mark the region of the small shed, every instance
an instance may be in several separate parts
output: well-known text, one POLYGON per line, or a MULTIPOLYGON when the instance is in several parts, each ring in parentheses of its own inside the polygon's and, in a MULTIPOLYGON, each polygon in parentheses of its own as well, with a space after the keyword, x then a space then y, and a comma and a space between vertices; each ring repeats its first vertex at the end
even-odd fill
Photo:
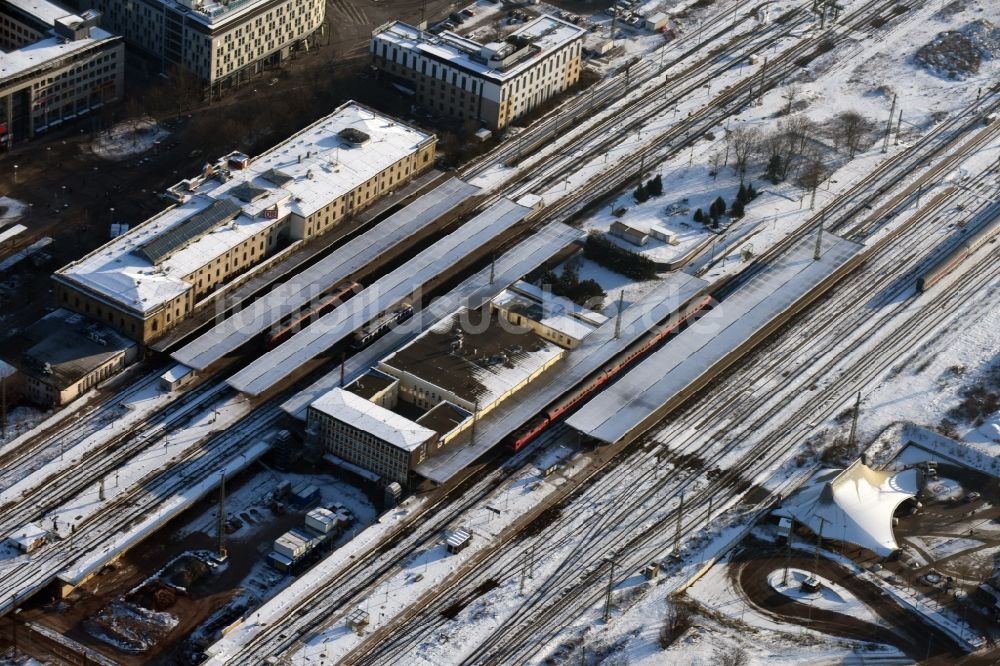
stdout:
POLYGON ((369 623, 369 612, 359 608, 350 612, 345 620, 349 628, 356 632, 361 633, 369 623))
POLYGON ((177 364, 164 373, 160 378, 160 385, 162 389, 170 391, 176 390, 190 383, 195 377, 194 371, 188 366, 181 364, 177 364))
POLYGON ((659 225, 654 224, 649 227, 649 236, 655 239, 666 243, 670 245, 678 245, 679 241, 676 233, 659 225))
POLYGON ((649 30, 656 32, 664 30, 667 26, 669 21, 668 15, 662 12, 658 12, 645 19, 645 27, 649 30))
POLYGON ((459 529, 451 532, 446 539, 447 548, 449 552, 455 554, 465 549, 471 540, 471 533, 463 529, 459 529))
POLYGON ((641 247, 646 245, 649 239, 649 235, 647 231, 619 221, 613 221, 610 227, 610 233, 613 235, 623 239, 632 244, 641 247))
POLYGON ((306 527, 321 535, 326 535, 337 529, 339 525, 337 515, 325 508, 320 507, 313 509, 307 513, 305 520, 306 527))
POLYGON ((30 553, 46 543, 48 539, 48 532, 34 523, 27 523, 8 538, 22 553, 30 553))

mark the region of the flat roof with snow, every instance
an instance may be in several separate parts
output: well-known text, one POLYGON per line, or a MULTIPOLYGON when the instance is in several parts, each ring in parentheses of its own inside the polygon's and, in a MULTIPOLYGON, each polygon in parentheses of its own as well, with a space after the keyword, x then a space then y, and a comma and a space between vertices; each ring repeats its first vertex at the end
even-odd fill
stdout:
POLYGON ((499 294, 493 301, 496 306, 508 311, 518 313, 578 342, 608 319, 603 314, 586 309, 570 300, 525 281, 521 280, 499 294))
POLYGON ((360 236, 353 239, 320 261, 275 288, 172 354, 174 359, 198 370, 203 370, 306 305, 318 296, 362 269, 385 252, 415 235, 422 233, 437 220, 475 195, 480 189, 455 178, 451 179, 419 198, 360 236))
POLYGON ((570 350, 547 371, 522 390, 517 400, 505 401, 478 422, 475 442, 446 450, 429 458, 414 469, 419 475, 436 483, 444 483, 526 423, 535 415, 576 387, 652 329, 657 327, 690 304, 697 310, 707 302, 706 281, 677 271, 666 276, 652 289, 623 310, 620 323, 611 318, 584 339, 580 346, 570 350), (616 327, 621 329, 616 337, 616 327))
POLYGON ((321 354, 382 313, 409 297, 451 265, 506 232, 525 219, 533 211, 503 198, 452 233, 446 236, 397 269, 376 281, 362 292, 232 376, 227 382, 238 391, 252 395, 258 395, 270 389, 310 360, 321 354))
POLYGON ((352 393, 339 388, 335 388, 311 403, 310 408, 372 435, 404 451, 411 452, 435 436, 434 431, 352 393))
POLYGON ((774 262, 737 289, 720 304, 626 374, 623 378, 588 402, 566 421, 571 427, 591 437, 609 443, 619 441, 638 428, 660 409, 732 352, 738 349, 775 319, 857 255, 864 246, 824 233, 820 260, 813 260, 815 237, 803 237, 774 262))
POLYGON ((230 171, 227 179, 224 158, 211 177, 193 179, 187 201, 172 207, 57 272, 56 277, 81 286, 144 316, 194 287, 185 278, 253 236, 283 221, 290 213, 305 218, 364 183, 435 138, 431 135, 406 126, 356 103, 349 102, 250 162, 246 169, 230 171), (343 138, 342 132, 352 129, 364 133, 369 139, 358 145, 343 138), (277 217, 264 217, 264 211, 277 209, 277 217))
MULTIPOLYGON (((73 40, 50 34, 37 41, 7 52, 0 51, 0 85, 4 80, 19 76, 33 69, 44 67, 64 56, 107 42, 118 41, 120 38, 94 25, 88 32, 88 36, 73 40)), ((44 0, 3 0, 1 4, 6 5, 33 18, 41 25, 53 27, 58 23, 71 26, 85 19, 55 3, 44 0)))
MULTIPOLYGON (((425 308, 415 313, 414 317, 348 359, 344 367, 346 382, 350 382, 364 374, 380 359, 412 339, 461 307, 475 308, 480 307, 525 274, 533 270, 573 243, 581 241, 586 235, 581 231, 558 222, 552 222, 499 257, 495 262, 464 281, 446 294, 434 300, 425 308)), ((307 406, 320 395, 340 384, 340 367, 325 375, 284 403, 281 408, 296 418, 304 419, 307 406)))
POLYGON ((532 329, 519 330, 500 322, 495 313, 462 309, 448 317, 379 363, 379 368, 388 374, 413 376, 467 402, 469 407, 492 405, 515 390, 564 353, 563 349, 536 334, 532 329))
POLYGON ((416 52, 464 71, 500 82, 516 77, 534 64, 540 58, 577 39, 582 39, 587 30, 550 15, 542 15, 509 35, 506 41, 482 44, 450 31, 435 35, 400 21, 395 21, 376 33, 375 37, 404 49, 416 52))

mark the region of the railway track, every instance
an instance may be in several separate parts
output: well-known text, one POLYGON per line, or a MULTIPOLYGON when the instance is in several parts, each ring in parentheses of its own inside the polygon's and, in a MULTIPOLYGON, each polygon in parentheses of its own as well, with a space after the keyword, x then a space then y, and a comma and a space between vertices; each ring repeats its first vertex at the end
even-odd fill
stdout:
MULTIPOLYGON (((690 146, 713 127, 719 124, 727 117, 777 85, 799 69, 801 60, 818 50, 830 53, 851 39, 853 30, 860 30, 870 25, 871 20, 894 4, 871 0, 842 19, 837 30, 829 29, 822 35, 822 39, 802 40, 771 57, 761 76, 753 76, 723 89, 712 101, 657 135, 647 138, 645 147, 621 159, 615 168, 602 171, 577 188, 579 194, 562 198, 558 203, 547 208, 551 219, 567 222, 598 201, 620 190, 634 178, 643 164, 655 164, 690 146)), ((671 102, 656 105, 652 111, 644 111, 641 124, 630 122, 613 136, 602 139, 601 144, 604 150, 640 126, 675 106, 680 97, 676 97, 671 102)), ((567 164, 559 171, 547 175, 547 182, 554 182, 579 169, 579 159, 575 165, 567 164)), ((540 188, 528 185, 527 190, 537 194, 540 188)), ((593 156, 604 154, 600 148, 589 153, 593 156)), ((687 90, 687 95, 699 86, 693 86, 687 90)), ((892 26, 891 20, 880 31, 892 26)))
MULTIPOLYGON (((775 463, 775 453, 804 433, 781 437, 780 445, 765 442, 743 456, 744 463, 725 472, 714 485, 698 492, 694 488, 700 474, 694 470, 673 484, 664 484, 652 490, 614 491, 621 488, 647 488, 666 464, 682 470, 682 458, 692 455, 705 438, 673 429, 664 439, 662 432, 648 438, 637 460, 628 461, 604 477, 592 495, 614 492, 614 504, 604 512, 580 512, 555 539, 549 530, 541 549, 536 541, 514 553, 499 548, 491 551, 499 555, 487 571, 463 582, 462 590, 472 589, 488 579, 503 586, 517 576, 520 555, 531 546, 537 561, 558 557, 561 562, 557 571, 515 611, 516 624, 507 623, 467 656, 467 663, 515 660, 521 663, 538 655, 534 651, 602 597, 607 566, 593 566, 605 553, 616 559, 627 575, 669 549, 669 540, 674 539, 677 503, 666 514, 656 515, 679 492, 686 492, 683 538, 688 538, 708 520, 709 498, 742 485, 775 463), (493 649, 519 633, 521 642, 514 645, 514 651, 493 649), (608 547, 630 529, 635 536, 618 549, 608 547), (670 441, 670 455, 661 459, 660 441, 670 441), (569 555, 560 552, 570 544, 577 544, 569 555), (581 597, 581 591, 590 589, 590 597, 581 597)), ((862 359, 854 373, 844 373, 822 395, 809 399, 787 423, 809 423, 818 411, 830 414, 860 383, 873 378, 950 314, 941 304, 954 304, 958 293, 968 294, 996 279, 998 267, 986 264, 966 273, 959 284, 923 304, 913 326, 900 326, 886 342, 894 353, 882 353, 878 364, 862 359)), ((440 586, 449 591, 429 604, 423 602, 411 625, 397 625, 384 645, 372 652, 356 651, 350 661, 384 663, 427 640, 449 623, 440 613, 461 593, 451 594, 449 585, 440 586)), ((857 280, 868 292, 859 296, 855 289, 837 288, 844 296, 825 306, 830 318, 848 302, 864 303, 882 290, 881 302, 888 305, 907 293, 913 283, 904 276, 886 291, 884 282, 857 280)), ((699 424, 698 431, 731 423, 747 423, 726 439, 735 443, 772 421, 785 405, 770 408, 764 417, 754 418, 762 407, 759 401, 746 400, 751 403, 730 418, 699 424)), ((825 336, 829 354, 850 331, 867 330, 870 339, 878 335, 885 322, 869 323, 868 329, 858 329, 859 319, 854 317, 825 336)), ((879 268, 891 267, 907 257, 913 260, 915 239, 880 258, 879 268)), ((699 407, 698 414, 682 414, 672 420, 684 425, 719 409, 717 403, 699 407)), ((733 446, 727 446, 698 466, 712 467, 733 452, 733 446)), ((829 374, 840 361, 838 356, 816 371, 813 376, 829 374)), ((755 376, 773 376, 778 367, 770 366, 754 371, 755 376)), ((831 325, 830 319, 821 319, 816 327, 820 332, 831 325)), ((799 348, 800 335, 790 339, 789 348, 799 348)), ((922 239, 926 249, 927 237, 934 238, 933 227, 922 239)), ((995 168, 979 176, 996 177, 995 168)), ((884 318, 890 318, 898 312, 894 310, 884 318)), ((1000 214, 996 208, 987 215, 1000 214)), ((915 264, 910 273, 920 269, 915 264)))
MULTIPOLYGON (((241 653, 241 655, 251 654, 248 652, 243 652, 245 653, 241 653)), ((307 608, 308 610, 308 604, 304 604, 307 608)), ((867 18, 871 18, 869 17, 864 17, 867 18)), ((311 626, 310 628, 312 628, 311 626)))

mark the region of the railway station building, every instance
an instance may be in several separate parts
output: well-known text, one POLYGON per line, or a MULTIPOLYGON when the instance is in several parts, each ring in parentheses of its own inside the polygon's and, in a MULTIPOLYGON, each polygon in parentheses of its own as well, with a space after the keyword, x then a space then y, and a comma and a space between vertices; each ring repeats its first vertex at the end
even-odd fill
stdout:
POLYGON ((46 407, 61 406, 75 399, 96 385, 116 374, 138 358, 137 344, 106 326, 64 309, 57 309, 34 324, 4 340, 3 351, 4 365, 17 371, 8 381, 12 381, 12 391, 29 401, 46 407))
POLYGON ((460 309, 427 330, 342 389, 336 388, 313 402, 307 413, 307 435, 329 452, 388 481, 401 481, 399 465, 408 460, 407 474, 430 457, 469 440, 477 422, 550 369, 589 332, 598 326, 584 323, 589 315, 602 322, 607 318, 567 302, 568 306, 525 281, 516 283, 523 296, 508 289, 491 302, 476 310, 460 309), (321 413, 337 419, 332 405, 343 412, 342 402, 367 403, 382 416, 374 421, 354 420, 355 431, 348 428, 332 429, 321 413), (397 432, 421 432, 420 442, 408 457, 399 452, 389 457, 383 425, 391 423, 397 432), (538 298, 546 298, 566 308, 551 316, 529 296, 537 290, 538 298), (395 460, 394 477, 383 474, 386 457, 395 460), (567 311, 580 314, 579 323, 567 311), (521 310, 521 303, 531 304, 521 310))
POLYGON ((311 40, 324 24, 326 3, 322 0, 108 0, 79 0, 102 13, 104 24, 122 36, 130 44, 158 60, 164 73, 180 66, 217 89, 226 88, 243 81, 286 58, 294 51, 307 48, 311 40))
POLYGON ((124 45, 121 38, 99 27, 102 19, 100 13, 87 11, 78 15, 48 0, 0 0, 0 150, 10 149, 14 142, 21 142, 70 120, 83 116, 122 97, 124 77, 124 45))
POLYGON ((436 138, 351 101, 255 159, 235 152, 206 165, 200 174, 172 186, 165 195, 174 205, 55 273, 57 304, 110 325, 129 337, 146 344, 164 335, 231 280, 271 261, 280 259, 290 248, 334 228, 433 165, 436 138))
POLYGON ((579 81, 582 64, 582 46, 586 30, 553 16, 543 15, 510 34, 504 40, 482 44, 449 31, 436 35, 399 21, 384 25, 374 30, 370 48, 373 66, 395 83, 398 88, 412 94, 421 106, 441 116, 475 121, 495 130, 500 129, 563 92, 579 81))

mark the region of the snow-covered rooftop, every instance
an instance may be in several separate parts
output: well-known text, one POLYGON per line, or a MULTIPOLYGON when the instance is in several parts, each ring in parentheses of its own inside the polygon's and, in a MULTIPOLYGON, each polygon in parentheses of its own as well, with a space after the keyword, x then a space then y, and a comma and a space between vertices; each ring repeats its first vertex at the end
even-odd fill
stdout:
POLYGON ((264 5, 272 5, 281 4, 271 0, 231 0, 227 1, 211 0, 160 0, 160 4, 174 9, 185 14, 187 18, 192 19, 214 28, 230 22, 264 5))
POLYGON ((570 300, 525 281, 519 281, 499 294, 494 300, 495 305, 505 310, 517 312, 537 322, 574 340, 579 341, 607 320, 606 316, 579 306, 570 300))
POLYGON ((379 368, 390 375, 399 376, 403 373, 416 377, 466 401, 466 407, 484 409, 512 393, 563 354, 564 350, 540 337, 532 329, 514 330, 508 325, 502 324, 488 311, 471 312, 464 307, 379 363, 379 368), (483 323, 483 317, 492 317, 487 325, 483 323))
MULTIPOLYGON (((365 373, 380 359, 462 307, 480 307, 517 279, 541 265, 570 244, 581 241, 584 236, 582 231, 558 222, 551 222, 534 235, 524 240, 497 258, 494 263, 468 278, 449 292, 434 300, 425 308, 418 311, 406 326, 395 328, 370 346, 348 358, 344 366, 347 383, 365 373)), ((340 384, 340 367, 325 375, 284 403, 281 408, 297 419, 304 419, 307 406, 317 397, 340 384)))
MULTIPOLYGON (((99 27, 91 27, 89 33, 89 37, 71 40, 55 36, 50 36, 8 52, 0 52, 0 82, 42 66, 58 58, 92 47, 101 42, 120 39, 99 27)), ((37 8, 39 20, 52 25, 58 18, 68 17, 83 20, 70 12, 55 5, 35 0, 28 2, 21 1, 11 3, 35 7, 24 10, 34 14, 37 8)))
POLYGON ((414 450, 423 443, 434 437, 436 433, 432 430, 419 425, 408 419, 352 393, 339 388, 335 388, 312 403, 311 408, 370 434, 408 452, 414 450))
POLYGON ((377 33, 376 37, 405 49, 422 53, 435 60, 442 61, 459 69, 500 82, 515 77, 531 66, 539 58, 586 34, 586 30, 550 15, 542 15, 509 35, 507 41, 482 44, 449 31, 436 35, 399 21, 393 22, 377 33))
POLYGON ((889 555, 898 548, 892 529, 893 514, 900 503, 916 494, 918 489, 916 468, 895 472, 872 470, 858 460, 843 470, 822 470, 812 477, 806 486, 785 501, 775 514, 795 519, 817 534, 822 533, 825 538, 849 542, 863 547, 883 557, 889 555))
POLYGON ((781 256, 738 288, 717 306, 631 370, 618 382, 586 403, 566 421, 569 426, 605 443, 619 441, 647 422, 656 412, 735 350, 739 349, 784 311, 801 299, 859 253, 863 246, 827 233, 823 236, 820 260, 813 259, 815 237, 802 237, 781 256))
POLYGON ((228 319, 223 321, 173 354, 173 358, 195 369, 203 370, 285 317, 307 304, 319 294, 346 279, 382 254, 411 237, 424 233, 433 222, 477 193, 479 189, 455 178, 451 178, 358 237, 351 240, 317 263, 291 278, 228 319))
POLYGON ((144 315, 193 288, 184 278, 251 237, 281 222, 290 212, 305 217, 352 190, 433 139, 433 135, 412 129, 351 101, 249 163, 247 169, 231 171, 232 179, 209 177, 195 187, 188 201, 174 206, 59 271, 59 275, 144 315), (235 202, 242 211, 233 219, 176 248, 156 265, 137 253, 143 246, 182 227, 220 201, 235 202), (362 132, 369 138, 361 144, 350 143, 341 136, 346 129, 362 132), (261 191, 260 196, 245 202, 248 184, 261 191), (277 219, 262 217, 264 210, 278 207, 277 219))
POLYGON ((61 18, 73 13, 65 8, 55 3, 48 0, 4 0, 7 4, 29 15, 46 24, 53 25, 57 19, 61 18))
POLYGON ((408 298, 441 273, 444 268, 461 259, 507 232, 526 218, 532 211, 507 199, 502 198, 468 222, 438 241, 392 272, 380 278, 346 303, 320 318, 289 339, 230 377, 226 382, 241 392, 257 396, 273 387, 304 364, 322 353, 382 313, 408 298))

